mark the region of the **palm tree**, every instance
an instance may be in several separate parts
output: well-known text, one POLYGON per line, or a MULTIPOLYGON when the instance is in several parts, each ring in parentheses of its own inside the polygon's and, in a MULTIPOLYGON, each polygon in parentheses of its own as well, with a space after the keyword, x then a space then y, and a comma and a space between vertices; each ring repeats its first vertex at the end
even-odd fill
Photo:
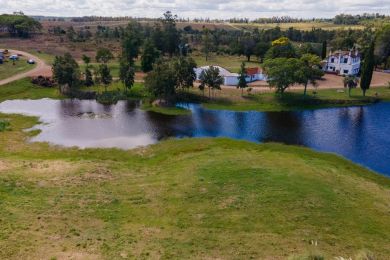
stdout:
POLYGON ((221 87, 219 87, 223 84, 224 80, 222 76, 220 74, 219 68, 217 67, 210 66, 210 67, 202 72, 200 76, 201 86, 207 86, 209 89, 209 98, 211 98, 211 90, 217 89, 221 89, 221 87))
POLYGON ((352 89, 357 87, 359 83, 359 79, 355 76, 351 75, 347 75, 349 76, 344 77, 343 81, 345 89, 347 86, 348 88, 349 98, 351 95, 351 91, 352 89))

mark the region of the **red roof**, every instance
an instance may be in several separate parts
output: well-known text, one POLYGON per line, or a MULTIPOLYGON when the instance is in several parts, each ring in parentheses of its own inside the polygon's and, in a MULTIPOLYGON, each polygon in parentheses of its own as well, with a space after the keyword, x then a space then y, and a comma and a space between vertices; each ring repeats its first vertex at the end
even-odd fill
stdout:
POLYGON ((260 73, 260 69, 257 67, 253 67, 255 68, 247 68, 246 71, 247 75, 251 76, 254 75, 258 74, 260 73))

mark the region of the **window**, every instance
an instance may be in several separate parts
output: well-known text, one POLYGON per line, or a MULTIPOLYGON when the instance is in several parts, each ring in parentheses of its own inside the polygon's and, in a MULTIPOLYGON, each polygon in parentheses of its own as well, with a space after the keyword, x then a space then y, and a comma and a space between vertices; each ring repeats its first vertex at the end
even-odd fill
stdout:
POLYGON ((344 74, 348 74, 349 72, 349 70, 344 70, 344 72, 343 70, 344 74))
POLYGON ((333 63, 334 63, 335 59, 333 58, 332 57, 330 62, 333 63))
POLYGON ((348 58, 344 58, 344 63, 348 63, 348 58))

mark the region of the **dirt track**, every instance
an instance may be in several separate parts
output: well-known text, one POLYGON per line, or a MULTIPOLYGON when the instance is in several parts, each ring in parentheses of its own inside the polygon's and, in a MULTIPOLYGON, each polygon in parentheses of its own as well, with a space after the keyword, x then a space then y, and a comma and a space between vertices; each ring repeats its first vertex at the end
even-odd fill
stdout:
POLYGON ((36 64, 37 64, 35 68, 26 72, 14 75, 8 78, 1 80, 0 81, 0 86, 26 77, 32 77, 41 75, 44 76, 52 76, 51 67, 48 65, 42 60, 36 56, 26 52, 15 50, 13 50, 9 49, 9 52, 13 54, 17 54, 22 56, 26 58, 27 59, 31 59, 35 60, 36 64))

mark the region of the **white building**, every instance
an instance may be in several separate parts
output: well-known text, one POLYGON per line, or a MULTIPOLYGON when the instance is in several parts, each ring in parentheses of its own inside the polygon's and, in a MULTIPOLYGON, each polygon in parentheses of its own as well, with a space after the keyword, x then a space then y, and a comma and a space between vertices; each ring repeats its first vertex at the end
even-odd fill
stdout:
POLYGON ((323 70, 328 73, 333 73, 339 75, 355 75, 359 74, 361 65, 361 56, 356 49, 356 51, 339 51, 332 53, 332 51, 324 62, 323 66, 323 70))
MULTIPOLYGON (((224 84, 222 85, 231 86, 237 86, 239 74, 237 73, 232 73, 226 69, 219 66, 212 66, 219 69, 219 73, 224 79, 224 84)), ((246 80, 248 83, 260 80, 265 80, 265 77, 261 72, 259 68, 247 68, 247 76, 246 80)), ((200 67, 195 69, 196 77, 197 80, 200 80, 200 76, 203 71, 208 69, 211 67, 209 66, 203 66, 205 67, 200 67)))

